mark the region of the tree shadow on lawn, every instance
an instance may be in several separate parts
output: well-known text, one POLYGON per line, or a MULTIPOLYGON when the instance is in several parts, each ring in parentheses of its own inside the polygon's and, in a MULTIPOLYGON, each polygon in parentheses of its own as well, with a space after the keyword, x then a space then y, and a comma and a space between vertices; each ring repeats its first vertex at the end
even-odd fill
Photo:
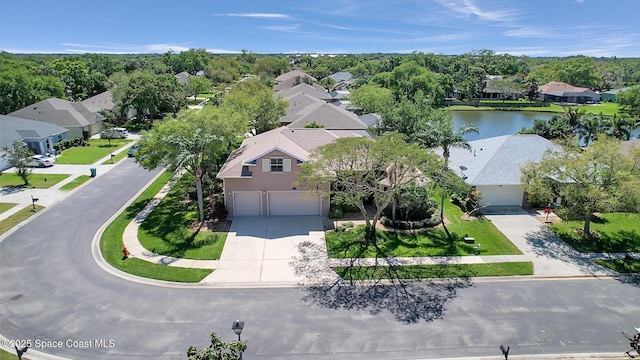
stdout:
MULTIPOLYGON (((461 268, 456 278, 436 279, 416 279, 419 275, 417 268, 400 266, 399 262, 392 258, 378 258, 376 262, 381 266, 362 268, 357 266, 358 258, 354 257, 346 260, 351 264, 340 269, 342 276, 347 276, 355 271, 362 272, 360 280, 345 280, 331 269, 324 247, 310 242, 304 242, 299 245, 299 256, 291 262, 297 275, 305 279, 299 283, 306 293, 302 300, 308 303, 337 310, 364 310, 375 315, 386 311, 392 314, 399 321, 406 323, 415 323, 421 321, 432 321, 443 317, 446 311, 446 304, 457 296, 458 290, 471 286, 470 273, 465 274, 465 270, 461 268)), ((435 271, 444 271, 444 267, 434 267, 435 271)))

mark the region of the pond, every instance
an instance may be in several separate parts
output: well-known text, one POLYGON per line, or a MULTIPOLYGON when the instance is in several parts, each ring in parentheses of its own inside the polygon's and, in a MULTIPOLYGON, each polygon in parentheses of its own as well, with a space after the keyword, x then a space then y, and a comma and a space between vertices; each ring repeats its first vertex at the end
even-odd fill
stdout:
POLYGON ((531 128, 533 124, 533 119, 538 118, 546 120, 550 119, 555 113, 512 111, 452 111, 455 128, 458 129, 465 124, 475 125, 479 130, 479 134, 470 133, 465 136, 466 140, 470 141, 498 136, 514 134, 523 128, 531 128))

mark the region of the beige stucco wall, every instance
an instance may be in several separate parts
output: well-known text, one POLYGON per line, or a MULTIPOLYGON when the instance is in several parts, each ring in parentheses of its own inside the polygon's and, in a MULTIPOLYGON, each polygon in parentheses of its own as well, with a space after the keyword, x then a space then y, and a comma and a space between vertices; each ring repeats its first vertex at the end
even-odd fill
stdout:
MULTIPOLYGON (((273 151, 258 159, 255 166, 249 166, 249 170, 253 173, 251 178, 228 178, 224 179, 225 198, 225 203, 229 216, 233 216, 233 191, 260 191, 262 198, 262 215, 268 214, 267 208, 268 204, 267 197, 267 191, 304 191, 306 190, 295 184, 300 167, 297 163, 298 160, 280 151, 273 151), (279 172, 275 173, 267 172, 263 172, 262 165, 262 160, 268 158, 276 156, 291 160, 291 172, 279 172)), ((322 216, 329 216, 329 203, 328 188, 322 189, 327 195, 323 197, 322 212, 322 216)))

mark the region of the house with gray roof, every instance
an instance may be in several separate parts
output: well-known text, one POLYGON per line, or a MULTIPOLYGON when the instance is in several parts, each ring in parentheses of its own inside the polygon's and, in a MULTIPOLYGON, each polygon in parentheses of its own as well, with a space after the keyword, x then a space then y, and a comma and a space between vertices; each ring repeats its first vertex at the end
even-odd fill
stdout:
POLYGON ((623 88, 610 90, 605 92, 600 93, 601 99, 601 101, 617 102, 617 96, 619 92, 628 90, 637 87, 639 87, 640 85, 636 85, 632 86, 626 87, 623 88))
POLYGON ((13 112, 7 115, 15 117, 48 123, 63 127, 68 130, 67 137, 83 137, 87 138, 100 132, 102 128, 104 117, 97 112, 89 110, 86 105, 80 102, 72 102, 56 98, 49 98, 23 108, 13 112))
POLYGON ((322 126, 323 128, 333 130, 364 130, 368 128, 355 114, 343 108, 323 102, 315 102, 303 108, 292 117, 296 119, 286 126, 292 128, 303 128, 310 123, 314 123, 322 126))
POLYGON ((179 73, 174 75, 180 84, 184 86, 185 85, 186 85, 189 79, 192 75, 185 71, 179 73))
POLYGON ((80 102, 91 112, 95 112, 96 113, 102 110, 105 110, 113 112, 115 110, 116 106, 113 100, 112 93, 111 91, 106 91, 101 93, 80 102))
POLYGON ((0 115, 0 129, 3 129, 0 133, 0 170, 8 169, 10 166, 4 149, 12 147, 15 141, 21 141, 36 154, 42 154, 53 153, 53 145, 67 138, 67 134, 68 130, 58 125, 4 115, 0 115))
POLYGON ((332 96, 328 92, 319 89, 310 85, 302 83, 304 84, 299 84, 293 87, 278 91, 277 94, 284 98, 300 93, 308 95, 324 101, 332 101, 332 96))
POLYGON ((316 189, 309 191, 296 183, 300 166, 309 159, 312 152, 320 146, 328 144, 340 138, 349 137, 371 137, 365 130, 343 130, 313 129, 280 127, 245 139, 239 148, 231 154, 216 176, 223 180, 223 184, 225 205, 231 218, 241 216, 311 215, 329 216, 329 189, 316 189))
POLYGON ((561 82, 550 82, 544 85, 543 85, 538 88, 539 94, 539 99, 546 102, 573 103, 581 104, 590 103, 596 103, 600 101, 600 95, 589 89, 575 86, 561 82))
POLYGON ((280 118, 280 125, 287 125, 296 120, 297 119, 297 115, 301 110, 307 106, 317 102, 324 102, 324 101, 312 96, 305 94, 301 92, 298 92, 283 98, 288 101, 289 105, 285 111, 285 115, 280 118))
POLYGON ((562 149, 550 141, 537 135, 507 135, 468 142, 472 150, 457 148, 450 149, 449 168, 484 195, 481 201, 481 206, 522 206, 526 204, 526 198, 521 181, 522 174, 521 169, 527 162, 538 162, 542 160, 544 154, 547 150, 558 151, 562 149))

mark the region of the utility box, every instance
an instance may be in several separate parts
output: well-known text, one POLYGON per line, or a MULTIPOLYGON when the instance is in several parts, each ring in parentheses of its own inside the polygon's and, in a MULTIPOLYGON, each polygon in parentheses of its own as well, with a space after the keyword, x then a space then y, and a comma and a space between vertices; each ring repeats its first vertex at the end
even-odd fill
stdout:
POLYGON ((471 237, 465 237, 464 240, 465 243, 468 244, 474 244, 475 242, 475 238, 471 237))

